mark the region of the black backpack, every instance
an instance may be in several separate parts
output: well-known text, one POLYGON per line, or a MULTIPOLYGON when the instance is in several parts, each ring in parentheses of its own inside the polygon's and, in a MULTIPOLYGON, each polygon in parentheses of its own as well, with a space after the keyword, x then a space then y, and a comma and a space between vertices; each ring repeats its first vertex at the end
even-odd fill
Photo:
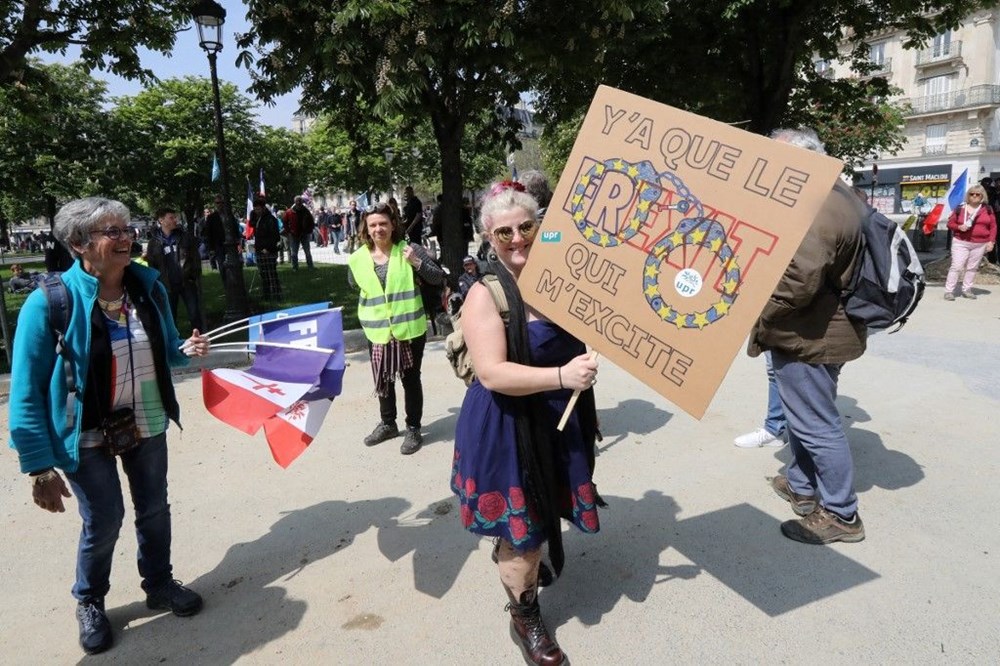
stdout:
POLYGON ((869 329, 880 330, 896 326, 894 332, 902 328, 919 303, 925 288, 924 272, 915 250, 906 234, 898 225, 876 210, 866 205, 867 215, 862 221, 862 248, 850 287, 844 293, 843 298, 846 314, 853 319, 863 321, 869 329))
POLYGON ((62 360, 68 394, 75 394, 77 391, 69 352, 65 345, 65 338, 71 311, 71 303, 67 289, 61 278, 61 273, 47 273, 40 278, 39 283, 43 290, 47 304, 49 323, 56 335, 56 343, 55 350, 62 360))

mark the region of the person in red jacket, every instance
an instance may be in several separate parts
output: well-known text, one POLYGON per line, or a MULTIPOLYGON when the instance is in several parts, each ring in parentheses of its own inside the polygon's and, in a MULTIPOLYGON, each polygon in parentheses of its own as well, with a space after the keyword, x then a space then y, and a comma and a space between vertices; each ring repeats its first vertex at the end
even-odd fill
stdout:
POLYGON ((964 275, 961 295, 966 298, 976 299, 972 289, 975 277, 984 254, 992 250, 996 241, 997 223, 993 212, 987 202, 987 194, 984 186, 976 185, 970 188, 966 194, 965 202, 953 211, 948 221, 948 229, 954 234, 951 249, 952 262, 947 275, 944 298, 950 301, 955 299, 954 291, 958 281, 959 274, 964 270, 964 275))

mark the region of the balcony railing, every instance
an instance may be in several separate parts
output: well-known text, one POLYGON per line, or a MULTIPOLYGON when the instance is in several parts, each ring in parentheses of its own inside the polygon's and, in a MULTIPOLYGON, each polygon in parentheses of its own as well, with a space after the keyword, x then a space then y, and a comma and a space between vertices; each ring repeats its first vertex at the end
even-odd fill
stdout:
POLYGON ((947 152, 947 144, 940 144, 938 145, 927 145, 923 146, 922 151, 922 156, 928 156, 945 155, 947 152))
POLYGON ((910 105, 910 110, 907 115, 915 115, 953 110, 981 106, 1000 105, 1000 85, 981 85, 965 89, 957 90, 938 94, 912 98, 904 101, 910 105))
POLYGON ((937 64, 941 64, 961 59, 962 41, 953 41, 945 44, 941 44, 920 50, 917 54, 916 67, 924 67, 937 64))
POLYGON ((871 70, 859 76, 863 78, 870 78, 880 76, 885 76, 891 74, 892 70, 892 58, 884 58, 882 62, 876 63, 871 63, 871 70))

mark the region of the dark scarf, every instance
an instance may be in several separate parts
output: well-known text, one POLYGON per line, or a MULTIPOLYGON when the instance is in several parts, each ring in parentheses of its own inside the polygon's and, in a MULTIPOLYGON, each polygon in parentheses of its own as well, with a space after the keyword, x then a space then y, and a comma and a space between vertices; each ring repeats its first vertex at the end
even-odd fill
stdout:
MULTIPOLYGON (((561 573, 565 559, 561 535, 558 487, 554 466, 554 457, 548 425, 543 417, 547 408, 540 393, 520 397, 506 396, 514 416, 517 448, 522 483, 529 506, 534 508, 545 532, 549 546, 549 554, 556 576, 561 573)), ((531 365, 531 358, 526 316, 523 302, 515 279, 503 265, 494 260, 490 262, 488 271, 496 275, 505 293, 509 308, 509 321, 506 327, 507 357, 509 361, 525 365, 531 365)))

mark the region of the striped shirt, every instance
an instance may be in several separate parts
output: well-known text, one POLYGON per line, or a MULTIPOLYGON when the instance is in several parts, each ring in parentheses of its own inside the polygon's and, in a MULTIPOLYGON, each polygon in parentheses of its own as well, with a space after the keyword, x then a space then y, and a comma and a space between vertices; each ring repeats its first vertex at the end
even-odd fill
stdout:
MULTIPOLYGON (((166 432, 168 420, 159 391, 150 340, 139 318, 137 310, 126 301, 124 305, 128 327, 122 322, 106 317, 106 324, 111 342, 112 360, 111 411, 125 407, 133 408, 141 438, 147 438, 166 432)), ((80 448, 91 448, 103 445, 103 433, 98 429, 81 432, 80 448)))

